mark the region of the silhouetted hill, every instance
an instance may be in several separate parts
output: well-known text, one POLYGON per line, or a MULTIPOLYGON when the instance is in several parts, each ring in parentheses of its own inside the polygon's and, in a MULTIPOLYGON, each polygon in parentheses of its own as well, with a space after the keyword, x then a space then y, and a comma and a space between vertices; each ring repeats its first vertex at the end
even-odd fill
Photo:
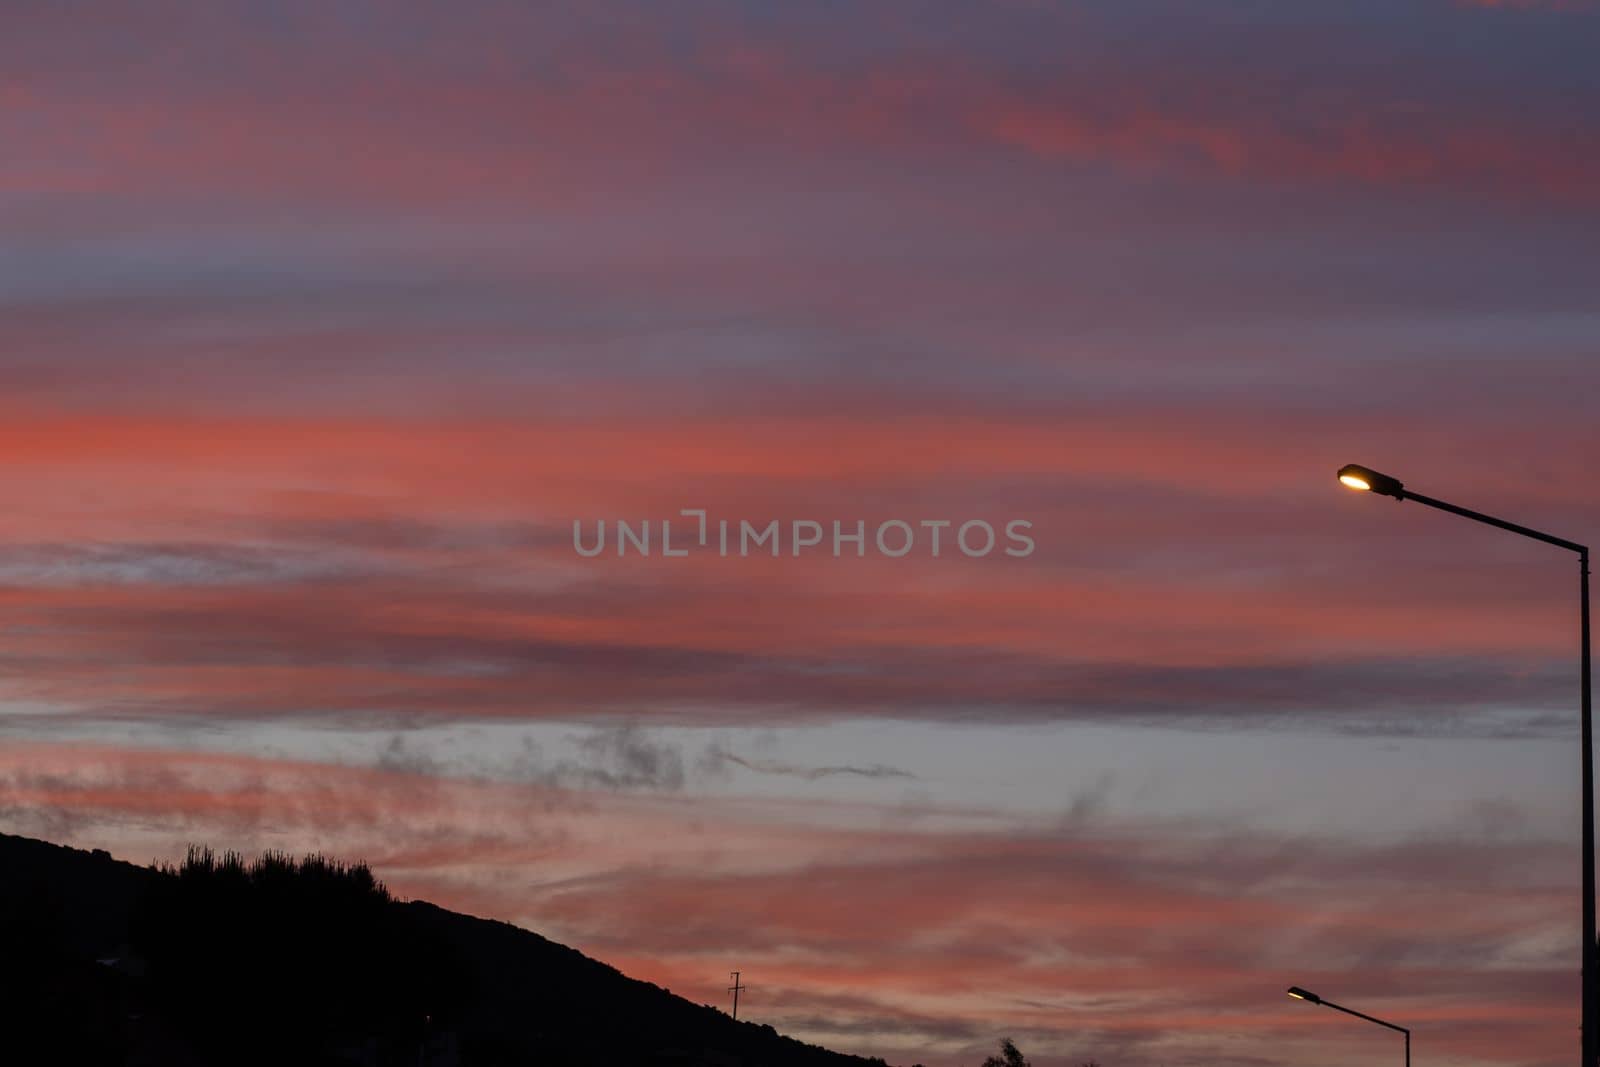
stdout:
POLYGON ((8 1062, 194 1066, 215 1064, 536 1065, 543 1067, 866 1067, 883 1062, 843 1055, 781 1036, 768 1026, 733 1021, 722 1011, 697 1005, 518 927, 450 912, 424 902, 396 902, 364 866, 272 855, 252 862, 195 850, 182 868, 144 868, 80 850, 0 833, 0 1058, 8 1062))

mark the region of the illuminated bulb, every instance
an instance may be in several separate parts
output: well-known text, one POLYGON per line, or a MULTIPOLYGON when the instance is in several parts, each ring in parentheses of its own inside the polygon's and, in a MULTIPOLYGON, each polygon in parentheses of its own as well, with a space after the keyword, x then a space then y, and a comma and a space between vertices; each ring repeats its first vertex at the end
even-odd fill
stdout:
POLYGON ((1392 497, 1398 500, 1405 499, 1403 484, 1397 479, 1366 467, 1354 464, 1348 464, 1337 471, 1338 481, 1347 488, 1392 497))

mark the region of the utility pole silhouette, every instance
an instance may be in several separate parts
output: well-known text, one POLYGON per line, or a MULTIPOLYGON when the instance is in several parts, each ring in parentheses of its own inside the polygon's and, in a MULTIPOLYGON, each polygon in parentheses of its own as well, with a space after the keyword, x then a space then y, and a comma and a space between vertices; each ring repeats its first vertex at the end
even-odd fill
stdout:
POLYGON ((733 994, 732 1018, 737 1021, 737 1016, 739 992, 747 987, 740 983, 740 971, 732 971, 730 975, 732 983, 729 988, 729 992, 733 994))

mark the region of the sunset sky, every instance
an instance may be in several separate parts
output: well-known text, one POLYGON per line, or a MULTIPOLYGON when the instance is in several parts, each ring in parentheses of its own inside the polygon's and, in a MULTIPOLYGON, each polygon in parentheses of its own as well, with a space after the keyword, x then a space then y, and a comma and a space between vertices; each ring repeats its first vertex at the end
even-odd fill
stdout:
POLYGON ((1600 5, 1581 0, 622 2, 5 3, 0 19, 0 828, 149 863, 197 842, 364 857, 398 894, 521 924, 696 1001, 725 1006, 728 971, 744 972, 740 1017, 890 1064, 973 1067, 1009 1034, 1038 1067, 1322 1067, 1399 1058, 1398 1035, 1284 997, 1291 983, 1414 1028, 1417 1063, 1477 1067, 1567 1065, 1578 1049, 1577 568, 1570 553, 1335 484, 1340 464, 1367 463, 1424 492, 1586 542, 1600 540, 1600 5), (661 522, 691 508, 734 522, 1031 522, 1031 555, 831 553, 578 554, 572 524, 661 522))

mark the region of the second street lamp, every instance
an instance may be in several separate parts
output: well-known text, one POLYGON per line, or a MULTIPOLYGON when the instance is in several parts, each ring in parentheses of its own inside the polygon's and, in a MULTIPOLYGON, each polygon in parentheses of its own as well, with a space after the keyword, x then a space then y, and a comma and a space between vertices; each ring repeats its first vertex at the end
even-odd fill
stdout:
POLYGON ((1410 1067, 1410 1045, 1411 1033, 1409 1029, 1340 1005, 1324 999, 1316 994, 1297 986, 1290 986, 1286 992, 1291 997, 1327 1007, 1402 1033, 1404 1037, 1405 1066, 1410 1067))
POLYGON ((1580 662, 1581 827, 1582 920, 1581 989, 1581 1067, 1595 1067, 1600 1043, 1600 1009, 1596 999, 1600 993, 1595 936, 1596 909, 1590 623, 1588 583, 1589 551, 1584 545, 1407 490, 1400 480, 1354 463, 1339 469, 1337 479, 1348 488, 1389 496, 1398 501, 1410 500, 1574 552, 1579 556, 1580 662))

